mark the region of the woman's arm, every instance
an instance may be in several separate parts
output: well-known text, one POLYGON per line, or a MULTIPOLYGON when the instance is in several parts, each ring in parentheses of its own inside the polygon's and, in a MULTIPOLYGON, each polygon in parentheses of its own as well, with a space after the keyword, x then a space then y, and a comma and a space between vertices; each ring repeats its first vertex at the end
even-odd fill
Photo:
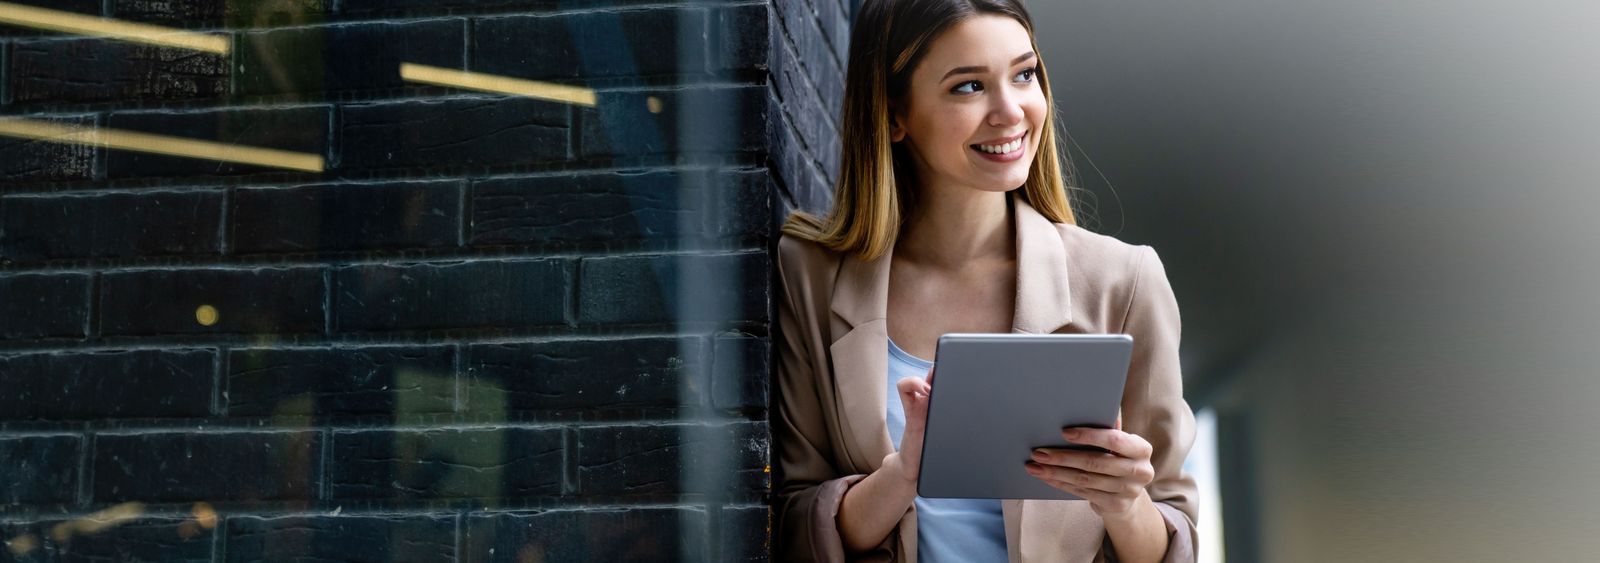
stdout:
POLYGON ((932 377, 931 371, 928 380, 908 376, 897 383, 898 393, 906 414, 906 425, 899 450, 886 456, 879 468, 846 492, 838 518, 839 527, 846 549, 851 553, 866 552, 882 543, 911 506, 916 496, 916 481, 919 470, 923 436, 926 428, 926 416, 932 377))
MULTIPOLYGON (((825 386, 816 366, 827 361, 813 352, 826 345, 820 341, 821 329, 815 324, 815 305, 809 293, 816 280, 807 280, 808 264, 813 270, 819 259, 806 244, 783 236, 779 243, 777 311, 778 331, 773 335, 778 354, 777 373, 772 398, 774 405, 772 420, 774 496, 773 561, 805 563, 844 563, 850 552, 863 550, 847 548, 841 522, 856 522, 841 512, 864 516, 868 511, 845 508, 844 496, 851 494, 853 505, 882 496, 871 493, 883 489, 902 462, 885 459, 885 466, 872 475, 854 474, 837 463, 819 388, 825 386)), ((867 549, 880 545, 892 527, 892 522, 867 549)), ((908 496, 895 517, 895 522, 911 504, 908 496)), ((864 534, 851 534, 859 544, 864 534)))
POLYGON ((882 543, 909 509, 916 495, 916 483, 914 478, 906 478, 899 452, 894 452, 885 457, 881 467, 846 491, 838 517, 838 526, 848 553, 862 553, 870 550, 882 543))
POLYGON ((1194 561, 1195 530, 1192 517, 1197 490, 1193 480, 1180 469, 1193 442, 1194 417, 1183 397, 1178 352, 1181 329, 1177 305, 1159 257, 1149 247, 1141 247, 1135 263, 1121 332, 1133 335, 1135 344, 1123 400, 1123 417, 1114 429, 1079 428, 1062 432, 1069 442, 1103 448, 1108 454, 1043 447, 1029 465, 1030 473, 1056 487, 1088 499, 1103 521, 1107 532, 1104 550, 1121 562, 1186 563, 1194 561))
MULTIPOLYGON (((1163 561, 1173 563, 1194 561, 1197 535, 1195 525, 1198 489, 1192 477, 1182 472, 1182 465, 1193 444, 1196 430, 1193 412, 1184 398, 1180 360, 1181 322, 1179 307, 1160 257, 1151 247, 1141 247, 1136 269, 1137 274, 1121 331, 1133 335, 1136 343, 1124 396, 1123 430, 1147 441, 1152 447, 1151 464, 1155 475, 1144 491, 1164 524, 1160 534, 1167 538, 1163 561)), ((1108 538, 1119 557, 1132 546, 1111 529, 1121 524, 1107 521, 1108 538)), ((1143 520, 1154 523, 1149 510, 1143 510, 1143 520)))

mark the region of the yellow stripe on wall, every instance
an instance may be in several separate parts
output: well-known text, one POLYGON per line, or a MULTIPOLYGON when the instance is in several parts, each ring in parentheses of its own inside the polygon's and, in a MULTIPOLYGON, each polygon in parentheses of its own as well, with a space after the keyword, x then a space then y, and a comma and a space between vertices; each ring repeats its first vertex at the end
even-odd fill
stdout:
POLYGON ((225 55, 231 50, 227 36, 187 31, 151 25, 128 22, 70 12, 0 2, 0 23, 73 34, 111 38, 126 41, 168 47, 172 47, 225 55))
POLYGON ((400 73, 402 80, 486 92, 508 94, 594 107, 597 102, 594 89, 507 77, 482 73, 470 72, 410 63, 400 63, 400 73))
POLYGON ((323 172, 325 160, 320 155, 254 147, 138 132, 67 125, 28 119, 0 118, 0 135, 67 144, 81 144, 133 151, 314 172, 323 172))

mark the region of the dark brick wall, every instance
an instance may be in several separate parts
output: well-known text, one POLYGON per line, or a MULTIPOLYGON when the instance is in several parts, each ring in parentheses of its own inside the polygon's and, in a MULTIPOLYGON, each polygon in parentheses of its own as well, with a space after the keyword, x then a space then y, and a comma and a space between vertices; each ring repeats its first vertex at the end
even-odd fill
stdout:
POLYGON ((825 210, 837 164, 837 128, 850 0, 287 0, 257 3, 216 0, 20 0, 20 4, 224 35, 232 52, 219 55, 0 25, 0 117, 107 128, 319 155, 327 170, 315 173, 0 135, 0 511, 1 561, 759 561, 769 556, 771 269, 777 222, 791 209, 825 210), (416 63, 594 88, 595 107, 404 82, 398 64, 416 63))

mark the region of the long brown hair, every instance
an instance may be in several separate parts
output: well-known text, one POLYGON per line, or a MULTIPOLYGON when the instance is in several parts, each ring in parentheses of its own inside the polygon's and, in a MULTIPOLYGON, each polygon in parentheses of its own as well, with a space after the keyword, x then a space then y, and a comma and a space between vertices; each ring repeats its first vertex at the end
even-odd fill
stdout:
MULTIPOLYGON (((911 75, 933 38, 953 24, 978 14, 997 14, 1014 18, 1027 30, 1036 55, 1038 50, 1030 17, 1018 0, 866 0, 859 11, 852 31, 842 111, 841 144, 841 170, 835 187, 833 207, 825 219, 803 212, 794 212, 783 225, 782 233, 820 244, 838 253, 853 253, 865 261, 877 258, 893 247, 903 220, 916 202, 910 158, 890 140, 890 105, 907 95, 911 75)), ((1076 224, 1056 147, 1054 107, 1042 58, 1036 71, 1048 108, 1037 151, 1021 194, 1040 214, 1054 222, 1076 224)))

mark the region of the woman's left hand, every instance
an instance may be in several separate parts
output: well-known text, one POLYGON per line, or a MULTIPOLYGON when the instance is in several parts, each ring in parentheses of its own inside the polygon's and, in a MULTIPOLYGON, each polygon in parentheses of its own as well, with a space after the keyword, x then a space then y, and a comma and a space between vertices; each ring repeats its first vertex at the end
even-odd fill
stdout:
POLYGON ((1114 429, 1070 428, 1063 430, 1063 437, 1075 444, 1104 448, 1111 453, 1054 448, 1036 448, 1032 460, 1026 464, 1028 473, 1054 487, 1076 495, 1090 502, 1094 511, 1105 518, 1133 514, 1147 496, 1146 488, 1155 477, 1151 460, 1153 447, 1140 436, 1122 431, 1120 416, 1114 429))

